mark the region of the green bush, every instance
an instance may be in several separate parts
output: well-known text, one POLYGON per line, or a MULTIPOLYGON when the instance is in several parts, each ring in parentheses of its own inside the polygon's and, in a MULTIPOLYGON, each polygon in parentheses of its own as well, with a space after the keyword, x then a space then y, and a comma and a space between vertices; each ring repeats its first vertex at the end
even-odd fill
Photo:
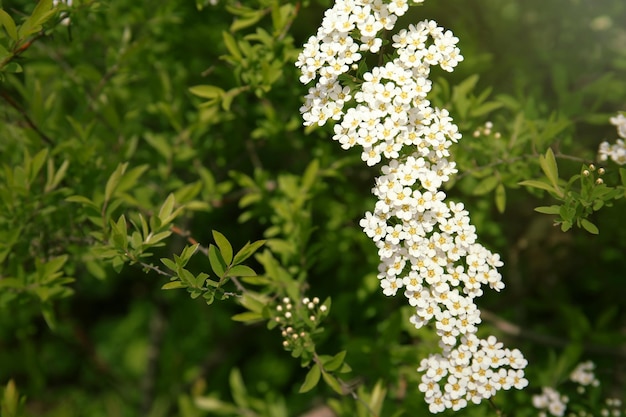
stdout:
MULTIPOLYGON (((307 39, 315 33, 332 2, 296 0, 103 2, 88 0, 65 3, 17 1, 0 2, 0 373, 2 416, 201 416, 205 415, 268 416, 313 415, 329 408, 337 416, 393 416, 429 414, 420 385, 419 361, 441 350, 434 324, 417 329, 408 321, 415 310, 401 296, 384 297, 377 276, 380 258, 359 222, 377 203, 371 192, 381 169, 364 164, 359 150, 344 150, 332 140, 332 124, 304 127, 300 109, 307 93, 295 64, 307 39)), ((452 73, 433 67, 428 101, 448 111, 464 138, 449 149, 459 171, 441 186, 450 200, 465 204, 481 244, 502 256, 503 291, 488 291, 477 301, 483 316, 477 335, 486 340, 490 334, 524 353, 528 388, 505 391, 460 413, 521 416, 560 412, 549 387, 569 395, 568 412, 583 416, 623 410, 613 398, 624 398, 624 269, 626 170, 614 161, 597 159, 599 143, 618 137, 609 119, 626 110, 626 4, 618 0, 430 1, 408 9, 385 39, 381 54, 369 54, 343 82, 359 89, 365 72, 392 59, 392 34, 428 18, 453 31, 464 59, 452 73), (595 368, 576 366, 592 359, 595 368)))

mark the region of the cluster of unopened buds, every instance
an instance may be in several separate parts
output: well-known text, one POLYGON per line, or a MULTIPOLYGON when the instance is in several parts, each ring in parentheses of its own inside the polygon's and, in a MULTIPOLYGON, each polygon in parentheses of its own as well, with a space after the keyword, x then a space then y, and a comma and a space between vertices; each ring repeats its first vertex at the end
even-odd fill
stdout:
POLYGON ((492 396, 500 389, 522 388, 527 385, 523 370, 527 363, 520 351, 507 349, 492 336, 482 340, 475 335, 481 319, 474 299, 482 294, 483 284, 499 292, 504 286, 497 268, 503 265, 500 258, 478 243, 475 229, 463 204, 447 201, 441 186, 457 171, 448 148, 462 137, 447 110, 432 107, 426 97, 431 88, 430 67, 436 65, 449 72, 462 60, 455 36, 432 21, 422 21, 393 35, 391 45, 395 51, 389 61, 366 72, 360 71, 357 63, 366 52, 377 53, 384 47, 381 32, 393 29, 398 16, 402 16, 409 7, 407 0, 337 0, 332 8, 326 11, 322 24, 316 35, 309 38, 296 64, 301 70, 301 83, 315 82, 308 92, 301 110, 305 125, 323 125, 331 119, 334 123, 334 139, 345 149, 358 145, 362 148, 361 158, 369 167, 387 159, 372 193, 379 198, 372 213, 368 212, 360 223, 366 233, 376 244, 381 261, 378 276, 384 295, 394 296, 400 289, 415 312, 410 320, 418 329, 434 321, 442 351, 422 360, 418 371, 423 372, 420 387, 432 413, 462 408, 469 402, 477 403, 492 396))
POLYGON ((493 124, 491 121, 487 121, 483 126, 481 126, 474 130, 473 135, 472 133, 473 137, 477 138, 481 136, 488 136, 493 135, 493 138, 498 139, 502 138, 501 137, 501 133, 498 131, 493 131, 493 124))
MULTIPOLYGON (((553 388, 549 387, 542 387, 542 393, 538 395, 534 395, 532 400, 534 407, 540 410, 539 417, 544 417, 551 416, 560 417, 565 416, 570 402, 570 397, 563 395, 553 388)), ((577 385, 576 390, 577 394, 584 394, 588 387, 597 387, 601 384, 594 374, 595 364, 590 361, 579 363, 569 376, 569 381, 573 382, 577 385)), ((621 400, 612 398, 607 398, 599 413, 603 417, 619 417, 623 415, 621 408, 622 404, 621 400)), ((567 413, 567 417, 591 417, 597 415, 582 407, 574 407, 578 410, 567 413)))
POLYGON ((605 141, 600 144, 598 152, 598 157, 601 162, 610 159, 619 165, 623 165, 626 164, 626 145, 624 141, 626 138, 626 116, 619 114, 614 117, 609 118, 611 123, 616 126, 619 138, 614 144, 609 144, 609 142, 605 141))
POLYGON ((321 304, 318 296, 311 299, 307 297, 303 298, 300 305, 294 304, 290 298, 284 297, 275 309, 274 320, 280 328, 283 339, 283 347, 288 350, 294 350, 297 348, 305 348, 313 345, 311 338, 311 333, 318 325, 321 320, 327 313, 328 308, 325 304, 321 304))
POLYGON ((598 170, 594 164, 590 164, 589 166, 583 166, 582 175, 585 177, 591 178, 595 183, 596 185, 600 185, 604 183, 604 180, 600 177, 606 173, 605 169, 601 167, 598 170), (594 175, 597 174, 597 177, 594 175))

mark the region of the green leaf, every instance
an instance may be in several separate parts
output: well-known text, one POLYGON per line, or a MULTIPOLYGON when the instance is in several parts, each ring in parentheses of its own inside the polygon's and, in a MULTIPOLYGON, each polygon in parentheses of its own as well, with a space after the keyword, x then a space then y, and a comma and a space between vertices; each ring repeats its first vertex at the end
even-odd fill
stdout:
POLYGON ((506 206, 506 190, 503 184, 501 183, 496 187, 495 194, 495 199, 496 207, 499 213, 504 213, 506 206))
POLYGON ((14 21, 8 13, 2 9, 0 9, 0 22, 5 29, 10 38, 14 41, 18 41, 18 35, 16 26, 14 21))
POLYGON ((527 186, 529 187, 542 189, 551 192, 555 192, 555 190, 553 186, 544 182, 536 180, 526 180, 518 183, 520 185, 527 186))
POLYGON ((584 229, 590 233, 595 234, 599 234, 599 230, 596 225, 595 225, 586 219, 581 219, 581 225, 584 229))
POLYGON ((213 230, 212 233, 214 239, 219 249, 223 259, 226 265, 230 265, 233 259, 233 250, 231 245, 227 238, 221 233, 217 231, 213 230))
POLYGON ((315 159, 310 162, 305 171, 302 178, 302 190, 306 191, 310 190, 316 178, 319 171, 319 160, 315 159))
POLYGON ((178 280, 174 281, 172 281, 163 285, 161 288, 163 290, 167 290, 184 288, 188 287, 182 282, 183 281, 178 280))
POLYGON ((225 45, 230 53, 237 61, 241 61, 243 57, 242 57, 241 53, 233 36, 229 33, 223 30, 222 34, 224 42, 225 45))
POLYGON ((161 207, 159 211, 158 216, 161 221, 162 225, 167 223, 167 220, 171 215, 173 211, 175 203, 176 203, 175 198, 173 193, 170 193, 161 207))
POLYGON ((232 404, 224 402, 216 398, 210 396, 208 397, 194 397, 193 400, 195 406, 199 409, 204 411, 208 411, 214 413, 213 415, 235 415, 239 414, 240 410, 239 408, 232 404))
POLYGON ((63 179, 66 173, 69 166, 69 160, 64 160, 59 169, 54 174, 54 164, 52 159, 48 159, 48 171, 49 173, 46 184, 44 188, 45 192, 49 192, 55 189, 63 179))
POLYGON ((480 181, 473 191, 473 195, 482 195, 487 193, 493 190, 500 182, 498 176, 494 175, 487 177, 480 181))
POLYGON ((243 248, 239 250, 235 256, 234 255, 233 265, 237 265, 244 261, 256 252, 259 248, 265 244, 266 240, 259 240, 252 243, 248 242, 243 248))
POLYGON ((315 364, 309 371, 306 376, 304 382, 300 388, 298 393, 304 393, 309 391, 316 387, 320 379, 321 371, 319 365, 315 364))
POLYGON ((247 13, 241 18, 236 18, 231 25, 230 29, 232 33, 233 32, 252 26, 262 19, 265 15, 265 10, 257 10, 247 13))
POLYGON ((203 98, 212 99, 219 98, 223 96, 225 92, 223 89, 216 86, 208 85, 198 85, 189 88, 190 92, 195 95, 203 98))
POLYGON ((41 24, 45 22, 47 13, 52 9, 53 4, 53 0, 40 0, 39 2, 33 11, 32 16, 31 14, 30 19, 37 25, 41 24))
POLYGON ((248 408, 247 392, 246 388, 244 384, 243 379, 240 372, 238 368, 233 368, 230 373, 229 378, 229 382, 231 390, 231 394, 233 397, 235 404, 243 408, 248 408))
POLYGON ((104 197, 105 201, 109 201, 114 193, 116 188, 120 182, 123 175, 129 163, 123 163, 119 164, 115 171, 110 176, 105 187, 105 195, 104 197))
POLYGON ((66 198, 65 201, 77 203, 89 206, 97 209, 98 207, 93 201, 86 197, 78 195, 74 195, 76 196, 71 196, 66 198))
POLYGON ((33 12, 18 29, 18 39, 24 39, 30 35, 41 30, 41 25, 56 13, 56 11, 52 9, 52 0, 40 0, 33 12))
POLYGON ((563 194, 558 185, 558 168, 554 154, 550 147, 546 152, 545 156, 541 155, 539 157, 540 164, 543 171, 550 182, 552 184, 557 195, 562 196, 563 194))
POLYGON ((342 365, 346 355, 346 351, 344 350, 326 361, 323 361, 324 370, 327 371, 334 371, 340 368, 342 365))
POLYGON ((343 395, 343 390, 337 378, 336 378, 332 375, 326 372, 322 372, 322 376, 327 385, 331 387, 334 391, 340 395, 343 395))
POLYGON ((36 179, 47 158, 48 152, 47 148, 37 153, 32 159, 29 175, 29 181, 32 182, 36 179))
POLYGON ((384 386, 381 380, 378 380, 373 390, 372 389, 371 397, 369 401, 369 407, 376 415, 380 415, 383 406, 384 400, 386 396, 387 390, 384 386))
POLYGON ((166 258, 160 258, 161 262, 169 269, 173 271, 175 271, 177 270, 177 266, 175 262, 170 259, 166 258))
POLYGON ((238 299, 239 303, 249 310, 257 313, 261 314, 263 310, 267 305, 268 301, 266 297, 261 294, 256 293, 251 291, 247 291, 238 299))
POLYGON ((472 117, 479 117, 487 114, 503 106, 503 103, 499 102, 492 101, 483 104, 470 110, 469 115, 472 117))
POLYGON ((249 277, 256 276, 256 272, 251 268, 247 266, 243 265, 238 265, 231 267, 228 271, 228 276, 237 277, 249 277))
POLYGON ((547 214, 559 215, 560 213, 560 206, 556 205, 551 205, 553 206, 544 206, 536 207, 534 210, 540 213, 547 214))
POLYGON ((225 272, 227 266, 222 257, 216 246, 211 244, 208 251, 208 255, 211 267, 214 273, 220 278, 224 277, 225 272))
POLYGON ((261 321, 265 320, 264 319, 264 318, 260 313, 254 312, 245 312, 243 313, 237 314, 231 317, 232 320, 240 322, 249 323, 253 323, 261 321))

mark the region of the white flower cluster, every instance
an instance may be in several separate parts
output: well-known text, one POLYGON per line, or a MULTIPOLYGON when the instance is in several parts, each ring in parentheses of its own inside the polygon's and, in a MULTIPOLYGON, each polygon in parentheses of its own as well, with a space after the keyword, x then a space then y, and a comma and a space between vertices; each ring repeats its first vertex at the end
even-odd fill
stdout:
POLYGON ((596 378, 594 373, 595 365, 592 361, 587 361, 579 364, 576 367, 571 373, 569 378, 573 382, 577 383, 583 388, 590 385, 594 386, 598 386, 601 382, 596 378))
POLYGON ((602 142, 599 147, 598 154, 599 160, 604 161, 610 159, 620 165, 626 164, 626 145, 624 141, 626 138, 626 116, 619 114, 617 116, 610 118, 610 122, 617 127, 618 135, 622 139, 617 139, 615 143, 611 145, 606 141, 602 142))
MULTIPOLYGON (((539 417, 545 417, 550 416, 560 417, 565 415, 570 398, 561 394, 553 388, 549 387, 543 387, 541 394, 533 396, 532 400, 534 407, 540 410, 539 417)), ((597 387, 601 384, 594 374, 595 365, 592 361, 587 361, 578 364, 569 375, 569 380, 578 385, 576 390, 578 394, 584 394, 588 386, 597 387)), ((600 410, 600 415, 604 417, 618 417, 623 414, 621 409, 622 403, 619 399, 607 398, 605 402, 607 405, 600 410)), ((571 412, 567 415, 573 417, 591 417, 592 415, 584 410, 584 408, 574 406, 571 408, 579 408, 578 412, 571 412)), ((589 401, 583 400, 584 404, 589 401)))
POLYGON ((392 29, 397 18, 407 11, 407 0, 338 0, 326 13, 316 36, 309 38, 296 64, 302 71, 302 83, 317 82, 309 90, 301 111, 306 126, 334 121, 334 139, 345 149, 361 145, 363 162, 371 166, 388 159, 372 192, 379 198, 372 213, 367 213, 360 223, 366 234, 376 243, 381 261, 378 276, 385 295, 394 296, 401 287, 409 304, 416 309, 411 321, 418 329, 434 320, 442 351, 423 360, 418 370, 424 372, 419 389, 424 393, 431 412, 440 412, 447 408, 458 410, 470 402, 478 403, 501 389, 522 388, 527 385, 523 370, 527 363, 519 350, 505 350, 493 335, 484 341, 475 337, 476 325, 481 322, 479 310, 473 300, 482 294, 482 284, 498 291, 504 287, 497 269, 502 263, 499 257, 477 243, 476 231, 462 203, 446 202, 441 186, 457 171, 454 162, 449 160, 449 147, 462 137, 446 109, 432 108, 426 97, 431 88, 430 67, 436 65, 449 72, 463 59, 456 45, 458 39, 432 21, 424 21, 399 32, 392 37, 395 53, 390 61, 359 76, 357 62, 365 51, 377 53, 382 46, 381 31, 392 29))
POLYGON ((559 392, 552 388, 548 387, 542 387, 542 394, 533 396, 532 401, 535 408, 542 410, 539 415, 541 417, 546 417, 546 411, 553 416, 560 417, 564 416, 569 400, 567 396, 562 396, 559 392))

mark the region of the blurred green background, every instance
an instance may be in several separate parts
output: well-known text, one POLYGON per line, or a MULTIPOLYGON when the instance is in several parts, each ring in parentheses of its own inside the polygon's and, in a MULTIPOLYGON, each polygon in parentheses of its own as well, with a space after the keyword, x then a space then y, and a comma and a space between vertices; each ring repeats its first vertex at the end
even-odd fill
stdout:
MULTIPOLYGON (((154 212, 169 193, 194 182, 201 184, 196 200, 204 203, 176 223, 206 246, 213 228, 225 234, 236 247, 267 236, 273 226, 287 243, 301 246, 303 252, 280 260, 306 275, 310 295, 334 300, 317 349, 330 355, 346 348, 354 382, 370 388, 381 378, 390 391, 382 416, 404 408, 409 416, 427 413, 417 386, 419 359, 436 349, 435 333, 411 331, 404 300, 384 297, 378 287, 376 249, 358 227, 359 218, 375 204, 370 189, 377 171, 362 164, 357 150, 342 151, 327 128, 304 133, 298 110, 307 88, 299 84, 294 62, 299 47, 314 33, 329 2, 279 2, 298 6, 294 21, 256 52, 259 59, 242 68, 219 58, 228 54, 221 32, 229 31, 235 17, 223 4, 198 6, 193 0, 112 2, 77 2, 69 9, 70 25, 58 24, 18 58, 24 72, 8 75, 0 85, 4 100, 0 98, 0 153, 3 166, 19 165, 25 151, 32 155, 47 145, 56 161, 70 161, 64 186, 83 196, 102 188, 119 162, 150 167, 130 193, 135 200, 119 210, 154 212), (187 89, 198 84, 212 84, 227 90, 250 86, 235 97, 229 109, 205 105, 187 89), (301 208, 291 213, 302 172, 316 158, 327 175, 319 176, 301 208), (50 147, 26 124, 24 114, 54 142, 50 147), (270 81, 254 79, 271 65, 278 77, 270 81), (245 195, 256 195, 254 202, 242 208, 245 195), (248 175, 256 189, 243 179, 248 175)), ((532 211, 535 206, 551 204, 549 197, 516 186, 518 181, 540 175, 530 157, 552 145, 565 154, 593 162, 600 141, 617 137, 607 118, 626 108, 626 2, 619 0, 441 0, 427 2, 400 19, 397 28, 428 18, 454 31, 465 59, 453 74, 434 72, 434 102, 448 107, 465 136, 457 150, 460 170, 493 164, 506 187, 506 211, 497 211, 492 192, 475 193, 479 177, 464 175, 447 191, 451 198, 466 203, 483 244, 503 257, 504 292, 486 294, 477 303, 487 312, 480 334, 495 334, 511 347, 519 347, 529 360, 529 392, 513 393, 499 403, 510 416, 535 415, 528 396, 542 385, 560 382, 577 359, 595 360, 605 389, 622 398, 626 388, 625 206, 622 200, 594 215, 601 234, 594 236, 578 228, 563 234, 550 217, 532 211), (480 77, 468 96, 476 97, 485 90, 502 105, 488 113, 459 115, 457 102, 445 90, 476 74, 480 77), (503 139, 471 134, 489 119, 503 139), (498 319, 513 322, 523 330, 518 337, 507 333, 498 319), (534 140, 558 124, 555 134, 534 140)), ((9 258, 26 270, 35 258, 68 253, 67 275, 75 277, 74 295, 54 303, 58 328, 49 330, 37 302, 25 297, 4 303, 0 316, 0 384, 12 378, 27 399, 26 416, 196 416, 220 414, 195 408, 192 399, 212 395, 226 402, 258 399, 268 409, 252 412, 253 404, 224 415, 301 415, 336 395, 323 387, 306 394, 296 393, 306 373, 282 348, 279 332, 267 330, 264 324, 244 325, 229 318, 243 309, 231 299, 208 306, 177 291, 162 292, 163 278, 127 264, 118 275, 111 266, 93 259, 87 249, 89 232, 79 209, 60 196, 25 198, 20 219, 3 218, 0 228, 8 235, 17 222, 24 225, 9 258), (238 369, 248 391, 243 395, 232 369, 238 369)), ((4 0, 1 6, 18 22, 35 7, 32 1, 4 0)), ((155 255, 155 260, 181 250, 185 239, 174 235, 155 255)), ((232 33, 238 39, 263 26, 272 34, 272 17, 267 13, 258 23, 232 33)), ((580 172, 581 161, 561 158, 558 165, 565 176, 580 172)), ((249 1, 244 6, 264 10, 274 1, 249 1)), ((606 182, 617 181, 617 167, 607 164, 606 182)), ((193 267, 208 270, 208 263, 199 259, 193 267)), ((489 414, 488 405, 471 415, 489 414)))

